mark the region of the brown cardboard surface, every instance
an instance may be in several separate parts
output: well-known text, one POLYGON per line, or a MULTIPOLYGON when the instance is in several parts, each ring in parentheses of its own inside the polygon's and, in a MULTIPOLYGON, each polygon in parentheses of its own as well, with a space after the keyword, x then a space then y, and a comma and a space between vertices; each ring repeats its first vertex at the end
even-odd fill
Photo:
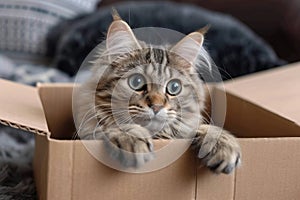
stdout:
POLYGON ((49 160, 49 150, 48 152, 49 147, 49 143, 47 137, 43 135, 36 134, 35 139, 34 162, 33 160, 34 173, 35 183, 38 193, 39 199, 43 200, 47 199, 48 191, 48 173, 49 169, 48 166, 50 165, 49 160))
MULTIPOLYGON (((105 199, 109 200, 120 199, 140 199, 151 200, 164 199, 177 200, 194 199, 195 197, 196 178, 195 157, 192 151, 188 151, 183 155, 178 160, 167 167, 154 172, 144 173, 138 174, 126 173, 115 170, 104 165, 91 156, 80 142, 74 143, 73 177, 73 182, 72 189, 73 199, 105 199)), ((156 143, 160 143, 165 141, 156 141, 156 143)), ((104 149, 103 144, 99 144, 104 149)))
POLYGON ((47 181, 48 185, 47 190, 47 199, 63 200, 64 199, 72 199, 72 186, 73 178, 75 175, 73 172, 73 163, 74 145, 74 141, 69 142, 61 140, 50 140, 49 143, 48 167, 48 174, 47 172, 48 177, 47 181))
POLYGON ((246 100, 262 107, 267 110, 272 112, 291 121, 300 126, 300 82, 300 63, 295 63, 289 65, 255 74, 239 78, 229 81, 225 83, 226 91, 237 96, 241 97, 246 100))
POLYGON ((234 199, 235 173, 228 175, 221 174, 219 175, 211 173, 208 169, 204 167, 200 167, 197 172, 197 194, 196 199, 201 200, 222 200, 220 199, 229 200, 234 199))
POLYGON ((21 129, 36 133, 42 133, 47 134, 48 130, 47 124, 41 103, 36 88, 19 84, 13 82, 0 79, 0 106, 1 104, 0 113, 0 123, 11 126, 12 127, 21 129))
MULTIPOLYGON (((300 126, 299 122, 300 116, 300 81, 299 77, 300 73, 300 63, 291 65, 236 79, 225 83, 226 93, 227 98, 225 103, 219 102, 215 105, 215 110, 220 111, 226 107, 226 118, 224 127, 240 137, 296 137, 300 136, 300 126)), ((214 92, 214 99, 218 99, 224 93, 221 87, 215 87, 214 92)), ((222 126, 223 122, 217 115, 214 120, 218 125, 222 126)))
POLYGON ((47 120, 48 126, 51 133, 51 138, 62 139, 70 139, 75 132, 74 123, 72 113, 72 100, 73 84, 65 84, 61 83, 51 84, 47 84, 43 83, 38 85, 38 90, 47 120))
MULTIPOLYGON (((227 99, 225 104, 220 102, 215 104, 215 110, 224 110, 226 105, 226 117, 225 121, 224 128, 230 131, 239 137, 291 137, 300 136, 300 127, 292 121, 275 113, 269 111, 264 108, 259 104, 255 104, 244 99, 239 96, 234 95, 227 91, 227 99)), ((219 95, 223 95, 223 91, 216 88, 214 92, 214 97, 218 98, 219 95)), ((221 120, 216 117, 215 116, 214 121, 217 125, 221 126, 223 125, 222 116, 221 120)))
MULTIPOLYGON (((40 191, 39 196, 40 199, 55 199, 59 200, 72 199, 108 199, 144 199, 148 200, 155 199, 174 199, 182 200, 187 199, 195 199, 196 176, 195 157, 193 151, 188 151, 175 162, 169 166, 160 170, 154 172, 137 174, 127 173, 121 172, 106 166, 91 156, 80 140, 73 141, 61 140, 48 140, 49 149, 47 170, 45 171, 47 175, 45 182, 38 181, 40 191), (45 184, 48 187, 44 188, 45 184)), ((159 146, 167 141, 156 141, 156 146, 159 146)), ((45 147, 39 146, 37 152, 43 152, 45 147)), ((102 142, 96 142, 104 151, 104 146, 102 142)), ((42 174, 37 174, 39 180, 42 174)), ((36 159, 41 161, 42 157, 36 159)))
POLYGON ((236 189, 235 200, 251 200, 255 199, 274 200, 272 199, 281 200, 295 200, 300 198, 300 138, 248 138, 239 140, 241 144, 243 152, 243 160, 242 167, 239 168, 236 173, 236 189))

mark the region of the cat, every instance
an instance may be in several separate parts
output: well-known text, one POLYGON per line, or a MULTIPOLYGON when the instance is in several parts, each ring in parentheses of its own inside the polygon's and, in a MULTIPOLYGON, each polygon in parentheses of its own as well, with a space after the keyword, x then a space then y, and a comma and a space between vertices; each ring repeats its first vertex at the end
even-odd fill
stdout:
POLYGON ((172 46, 153 46, 138 40, 127 23, 114 10, 113 15, 113 21, 109 27, 105 46, 93 63, 92 76, 79 88, 83 93, 92 95, 82 95, 81 105, 75 106, 79 108, 77 122, 84 122, 84 126, 79 126, 78 135, 81 139, 103 139, 112 153, 113 158, 119 160, 124 167, 138 167, 153 159, 153 139, 160 138, 166 139, 189 138, 193 139, 193 145, 203 155, 198 154, 203 164, 216 173, 230 174, 241 162, 241 149, 235 137, 227 131, 219 127, 204 123, 202 112, 204 108, 205 95, 203 83, 196 72, 196 67, 203 67, 210 68, 210 64, 206 58, 206 52, 202 45, 207 27, 191 33, 172 46), (140 153, 136 156, 126 156, 126 152, 140 153), (94 118, 96 122, 87 120, 86 116, 94 118), (99 70, 103 74, 99 80, 99 70), (209 132, 209 139, 205 138, 209 132), (205 139, 206 145, 202 145, 205 139))

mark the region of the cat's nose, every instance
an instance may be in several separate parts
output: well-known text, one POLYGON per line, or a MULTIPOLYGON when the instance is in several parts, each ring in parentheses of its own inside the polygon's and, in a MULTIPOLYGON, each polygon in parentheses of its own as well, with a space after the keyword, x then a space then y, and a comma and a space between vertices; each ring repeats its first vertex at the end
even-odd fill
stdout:
POLYGON ((155 115, 163 108, 163 105, 155 104, 151 106, 151 108, 153 111, 155 115))

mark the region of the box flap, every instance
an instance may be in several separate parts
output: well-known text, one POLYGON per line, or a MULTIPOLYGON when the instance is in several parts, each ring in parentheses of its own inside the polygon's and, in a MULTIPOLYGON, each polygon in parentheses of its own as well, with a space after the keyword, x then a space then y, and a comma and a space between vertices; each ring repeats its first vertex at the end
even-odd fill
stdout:
POLYGON ((242 98, 259 106, 274 113, 283 117, 290 121, 296 123, 299 127, 300 123, 300 63, 295 63, 289 65, 274 69, 239 78, 229 81, 225 83, 226 92, 242 98))
POLYGON ((0 106, 1 104, 0 113, 0 123, 12 127, 21 129, 35 133, 40 133, 45 134, 49 133, 42 105, 36 88, 34 87, 24 85, 1 79, 0 80, 0 106))
POLYGON ((37 87, 40 99, 42 103, 44 111, 47 121, 48 129, 51 133, 51 138, 60 139, 71 139, 75 132, 76 132, 73 118, 72 107, 72 100, 73 88, 74 84, 70 83, 39 83, 37 87))

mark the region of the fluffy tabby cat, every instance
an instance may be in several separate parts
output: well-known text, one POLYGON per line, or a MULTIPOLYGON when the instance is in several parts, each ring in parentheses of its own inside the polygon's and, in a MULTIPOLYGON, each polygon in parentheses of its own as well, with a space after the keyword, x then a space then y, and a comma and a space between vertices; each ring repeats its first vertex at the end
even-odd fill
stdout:
POLYGON ((202 146, 201 162, 216 173, 230 173, 240 163, 241 155, 240 147, 235 138, 228 132, 220 128, 205 123, 201 114, 204 107, 205 94, 202 82, 198 76, 195 67, 209 67, 206 57, 206 53, 202 46, 204 35, 204 29, 191 33, 185 37, 173 47, 151 46, 137 40, 128 24, 121 19, 115 11, 113 15, 114 20, 110 26, 107 34, 106 47, 94 63, 94 74, 87 82, 82 85, 82 91, 93 95, 94 100, 87 99, 88 95, 82 98, 82 104, 80 108, 78 121, 85 124, 78 131, 79 138, 88 139, 93 138, 105 140, 113 153, 114 158, 119 160, 125 167, 137 167, 152 159, 152 139, 157 138, 193 138, 193 145, 199 150, 204 140, 207 145, 202 146), (125 152, 143 153, 138 156, 129 157, 125 155, 125 152), (88 115, 98 119, 93 123, 88 120, 88 115), (103 72, 101 80, 97 75, 99 70, 103 72), (209 131, 209 140, 205 138, 209 131))

